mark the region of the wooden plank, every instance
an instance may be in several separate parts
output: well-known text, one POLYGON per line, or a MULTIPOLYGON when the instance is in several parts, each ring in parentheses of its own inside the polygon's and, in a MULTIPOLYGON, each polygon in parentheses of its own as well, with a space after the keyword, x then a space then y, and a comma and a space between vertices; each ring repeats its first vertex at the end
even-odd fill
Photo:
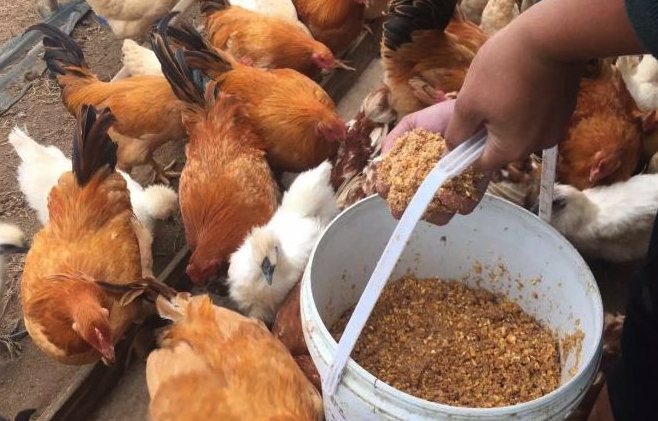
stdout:
POLYGON ((379 56, 380 50, 380 43, 382 35, 382 25, 383 19, 379 19, 369 23, 372 33, 363 30, 361 34, 348 50, 340 58, 346 61, 348 65, 356 69, 352 71, 341 69, 337 69, 322 80, 321 84, 325 91, 329 94, 336 104, 341 100, 372 61, 379 56))
MULTIPOLYGON (((68 385, 43 412, 35 421, 86 421, 99 404, 116 384, 129 365, 125 363, 129 357, 130 347, 140 328, 137 324, 127 332, 124 338, 117 346, 115 350, 116 356, 116 363, 110 367, 106 366, 101 362, 92 365, 81 367, 68 385)), ((189 249, 185 247, 177 253, 169 264, 158 276, 158 280, 175 288, 182 283, 185 278, 185 271, 190 254, 189 249)))
POLYGON ((539 217, 545 222, 550 224, 552 213, 552 205, 554 190, 554 186, 556 179, 556 168, 558 156, 558 147, 557 145, 552 148, 544 150, 542 154, 542 167, 539 202, 539 217))

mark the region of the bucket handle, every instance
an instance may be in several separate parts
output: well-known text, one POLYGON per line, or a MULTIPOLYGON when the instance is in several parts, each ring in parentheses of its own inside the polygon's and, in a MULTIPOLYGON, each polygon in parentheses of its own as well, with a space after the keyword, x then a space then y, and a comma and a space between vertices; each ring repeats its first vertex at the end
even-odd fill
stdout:
POLYGON ((333 361, 322 381, 324 395, 329 398, 333 397, 340 383, 344 369, 350 357, 352 351, 377 301, 416 226, 434 197, 438 189, 449 179, 459 174, 470 165, 476 161, 483 152, 487 137, 486 129, 483 129, 442 158, 430 172, 418 189, 396 226, 350 318, 338 344, 337 351, 333 361))

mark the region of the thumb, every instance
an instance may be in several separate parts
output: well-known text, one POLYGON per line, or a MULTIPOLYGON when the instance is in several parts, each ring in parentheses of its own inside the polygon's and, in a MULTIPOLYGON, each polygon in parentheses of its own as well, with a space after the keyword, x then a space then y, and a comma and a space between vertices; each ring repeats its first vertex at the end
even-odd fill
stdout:
POLYGON ((458 146, 474 134, 476 133, 483 120, 474 113, 466 112, 464 111, 464 107, 460 107, 459 99, 457 99, 454 112, 448 124, 445 134, 445 136, 448 148, 451 150, 458 146))

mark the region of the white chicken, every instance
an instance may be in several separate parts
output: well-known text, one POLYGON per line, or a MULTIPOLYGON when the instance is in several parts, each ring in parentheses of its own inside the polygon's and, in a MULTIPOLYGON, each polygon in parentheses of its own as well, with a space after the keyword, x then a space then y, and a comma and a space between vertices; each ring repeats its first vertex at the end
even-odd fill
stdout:
POLYGON ((482 12, 480 27, 488 36, 491 36, 510 23, 514 18, 518 17, 520 12, 516 0, 489 0, 482 12))
POLYGON ((481 19, 483 11, 487 4, 489 0, 460 0, 460 7, 465 16, 471 21, 478 25, 481 23, 481 19))
POLYGON ((658 60, 651 55, 644 55, 642 59, 638 64, 636 56, 624 56, 617 59, 616 65, 620 71, 623 78, 630 93, 635 100, 639 108, 643 111, 652 111, 658 109, 658 60))
MULTIPOLYGON (((39 221, 44 225, 48 222, 49 214, 47 206, 47 201, 50 191, 64 172, 71 171, 72 163, 56 146, 45 146, 38 143, 22 130, 16 126, 9 135, 9 142, 14 148, 21 159, 17 174, 19 185, 29 204, 36 211, 39 221)), ((144 188, 127 174, 119 171, 126 181, 129 190, 134 213, 139 221, 148 231, 152 233, 156 219, 160 220, 168 218, 178 207, 178 197, 175 191, 167 186, 155 185, 144 188)))
POLYGON ((241 246, 231 257, 228 272, 228 283, 231 297, 246 314, 271 324, 278 309, 289 292, 298 281, 305 267, 312 249, 324 228, 338 212, 336 201, 330 182, 331 166, 327 161, 316 168, 300 174, 283 197, 281 205, 267 225, 254 228, 241 246))
POLYGON ((22 230, 16 225, 5 223, 0 223, 0 302, 4 293, 6 285, 6 256, 9 255, 19 253, 24 253, 28 251, 22 230))
POLYGON ((311 37, 311 32, 298 18, 297 12, 292 0, 231 0, 230 3, 233 6, 238 6, 251 11, 256 12, 275 18, 281 19, 296 25, 303 29, 311 37))
POLYGON ((161 65, 153 51, 140 45, 136 42, 130 39, 125 39, 122 46, 123 62, 130 75, 136 76, 139 75, 155 75, 162 76, 161 65))
POLYGON ((89 0, 88 2, 96 14, 109 25, 115 35, 122 37, 133 37, 141 35, 148 31, 152 23, 167 14, 179 0, 89 0))
POLYGON ((603 259, 613 262, 623 262, 642 259, 647 251, 654 219, 658 210, 658 175, 650 174, 642 174, 633 177, 627 181, 607 186, 596 187, 582 191, 567 185, 557 185, 555 189, 551 224, 571 242, 584 256, 603 259))

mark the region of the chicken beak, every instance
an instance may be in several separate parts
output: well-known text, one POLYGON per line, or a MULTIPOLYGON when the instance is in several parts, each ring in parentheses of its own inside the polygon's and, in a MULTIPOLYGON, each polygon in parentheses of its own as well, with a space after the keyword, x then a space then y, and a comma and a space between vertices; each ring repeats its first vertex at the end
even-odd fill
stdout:
POLYGON ((110 366, 114 364, 116 360, 115 355, 115 351, 114 346, 110 346, 110 347, 101 351, 102 355, 103 355, 101 359, 103 363, 107 366, 110 366))
POLYGON ((348 65, 343 61, 336 59, 334 61, 334 68, 344 69, 345 70, 353 71, 357 70, 355 68, 348 65))
POLYGON ((273 274, 276 267, 276 266, 271 264, 271 262, 268 257, 265 257, 261 265, 261 269, 264 277, 268 285, 272 285, 273 278, 273 274))

